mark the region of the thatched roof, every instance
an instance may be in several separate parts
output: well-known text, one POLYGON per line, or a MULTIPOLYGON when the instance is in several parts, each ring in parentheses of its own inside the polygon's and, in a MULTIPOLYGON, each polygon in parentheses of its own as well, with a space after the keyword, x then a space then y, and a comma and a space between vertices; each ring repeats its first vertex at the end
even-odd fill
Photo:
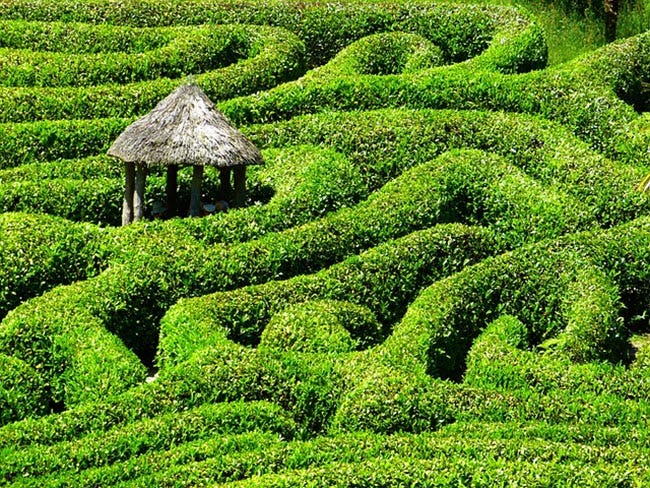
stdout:
POLYGON ((263 159, 259 150, 240 132, 231 123, 215 106, 195 83, 182 85, 160 102, 152 111, 129 126, 114 142, 108 150, 108 154, 119 158, 127 162, 144 163, 148 165, 212 165, 220 168, 263 163, 263 159))

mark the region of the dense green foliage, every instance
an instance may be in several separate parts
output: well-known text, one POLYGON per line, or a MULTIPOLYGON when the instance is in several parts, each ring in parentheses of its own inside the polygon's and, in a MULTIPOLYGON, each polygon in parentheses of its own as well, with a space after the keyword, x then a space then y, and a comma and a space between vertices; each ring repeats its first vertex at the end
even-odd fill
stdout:
MULTIPOLYGON (((650 38, 645 32, 548 68, 546 38, 538 23, 515 8, 426 2, 422 0, 317 2, 228 0, 224 1, 0 0, 0 460, 0 483, 21 486, 218 486, 637 486, 648 484, 650 343, 650 200, 635 188, 649 169, 650 120, 647 116, 650 38), (164 200, 165 172, 159 167, 148 171, 145 221, 121 228, 122 164, 104 154, 119 133, 190 76, 262 151, 266 165, 249 168, 245 206, 199 219, 150 220, 154 202, 164 200)), ((221 189, 218 172, 206 169, 203 199, 214 202, 221 189)), ((191 167, 178 174, 180 208, 188 208, 191 167)), ((559 2, 562 9, 602 14, 601 4, 559 2)))

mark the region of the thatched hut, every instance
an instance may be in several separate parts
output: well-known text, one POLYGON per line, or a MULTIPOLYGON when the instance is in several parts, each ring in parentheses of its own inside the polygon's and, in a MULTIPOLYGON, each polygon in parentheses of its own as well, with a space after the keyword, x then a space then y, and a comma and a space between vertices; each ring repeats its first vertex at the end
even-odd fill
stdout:
POLYGON ((237 206, 243 201, 245 189, 245 174, 247 165, 264 163, 260 151, 221 113, 196 84, 190 83, 181 86, 164 99, 148 114, 127 127, 109 148, 107 153, 124 161, 126 174, 122 221, 123 225, 142 219, 144 210, 144 191, 147 167, 154 165, 167 166, 167 214, 172 216, 177 214, 177 178, 179 165, 192 165, 193 171, 189 216, 198 216, 201 209, 201 189, 204 166, 208 165, 219 168, 222 198, 237 206), (235 175, 231 184, 231 172, 235 175))

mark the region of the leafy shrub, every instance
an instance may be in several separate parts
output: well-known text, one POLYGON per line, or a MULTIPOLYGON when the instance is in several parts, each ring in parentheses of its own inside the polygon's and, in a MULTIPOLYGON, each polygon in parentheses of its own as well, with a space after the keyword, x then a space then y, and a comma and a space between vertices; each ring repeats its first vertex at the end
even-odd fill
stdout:
POLYGON ((334 431, 354 432, 367 430, 375 432, 388 434, 396 432, 422 432, 436 430, 453 420, 453 413, 449 408, 446 389, 443 384, 436 384, 426 377, 380 367, 367 374, 360 383, 343 397, 332 423, 334 431))
POLYGON ((383 325, 382 335, 386 334, 390 325, 401 316, 414 296, 423 285, 459 269, 462 265, 494 252, 494 240, 490 233, 481 229, 456 225, 438 227, 406 236, 399 240, 387 243, 311 276, 299 276, 287 281, 278 281, 181 301, 167 312, 161 323, 158 358, 160 365, 166 367, 179 363, 205 348, 222 342, 224 331, 235 341, 246 344, 256 344, 271 317, 288 306, 311 299, 323 299, 344 300, 368 307, 383 325), (391 280, 384 280, 385 275, 394 276, 391 280))
MULTIPOLYGON (((433 374, 445 377, 458 377, 464 369, 464 358, 474 338, 478 336, 485 325, 503 314, 514 314, 529 327, 528 340, 534 345, 552 337, 567 326, 567 322, 576 319, 570 308, 567 316, 563 316, 575 286, 580 287, 581 269, 591 265, 615 274, 619 293, 625 297, 627 289, 637 287, 646 273, 631 262, 616 266, 611 264, 623 255, 642 257, 647 254, 648 243, 643 231, 648 222, 642 218, 639 222, 613 229, 609 233, 593 234, 586 233, 566 240, 559 246, 549 243, 526 247, 482 262, 436 284, 425 290, 411 306, 404 319, 384 345, 397 363, 412 355, 433 374)), ((604 308, 595 310, 595 314, 578 327, 582 329, 579 334, 592 337, 593 343, 567 347, 568 351, 580 357, 606 357, 611 360, 623 360, 627 350, 622 346, 626 334, 619 321, 610 317, 617 314, 616 298, 610 295, 603 302, 604 308)), ((601 290, 596 289, 595 297, 602 298, 601 290)), ((610 284, 604 290, 614 291, 610 284)))
POLYGON ((78 224, 60 219, 32 214, 18 213, 2 213, 0 217, 0 284, 0 317, 27 299, 41 294, 54 286, 69 283, 89 277, 98 272, 103 263, 99 248, 101 233, 99 229, 90 225, 78 224))
POLYGON ((0 354, 0 426, 16 421, 31 415, 42 415, 48 412, 50 405, 48 400, 46 387, 38 373, 25 363, 14 357, 0 354))
MULTIPOLYGON (((46 87, 87 86, 114 83, 131 83, 163 77, 174 78, 188 74, 221 68, 237 61, 247 50, 246 37, 241 28, 222 26, 217 28, 177 29, 173 32, 170 40, 166 45, 147 51, 131 54, 119 52, 92 54, 70 54, 55 52, 4 50, 0 51, 0 57, 3 61, 0 71, 3 86, 29 86, 46 87)), ((89 42, 82 40, 83 45, 89 42)))
MULTIPOLYGON (((192 45, 182 48, 192 50, 193 54, 212 63, 215 68, 205 71, 200 63, 193 66, 184 64, 184 59, 172 45, 170 52, 159 61, 140 64, 137 54, 134 62, 145 71, 136 76, 129 67, 123 76, 134 81, 123 85, 111 84, 88 87, 17 88, 1 91, 2 108, 0 118, 4 122, 19 122, 41 120, 77 119, 116 117, 132 117, 149 111, 183 81, 181 77, 190 74, 195 74, 195 80, 214 101, 257 92, 293 78, 303 73, 304 44, 294 35, 281 29, 262 26, 232 26, 223 28, 229 33, 234 54, 226 56, 226 60, 240 60, 235 63, 223 66, 215 61, 212 53, 206 53, 192 45), (136 80, 152 78, 160 70, 167 69, 174 78, 162 77, 145 81, 136 80), (165 69, 164 60, 174 65, 165 69)), ((193 29, 209 41, 212 35, 219 39, 218 33, 208 28, 204 30, 193 29)), ((98 61, 97 76, 102 77, 103 65, 98 61)), ((112 74, 115 63, 106 68, 112 74)), ((97 55, 93 58, 104 59, 105 55, 97 55)), ((123 63, 130 63, 128 55, 123 63)))
POLYGON ((366 347, 378 339, 381 333, 381 327, 370 310, 348 302, 324 300, 322 301, 310 301, 292 306, 273 316, 261 335, 259 348, 266 350, 292 350, 300 352, 349 352, 355 349, 366 347))
POLYGON ((371 35, 354 42, 337 54, 325 67, 314 70, 307 75, 310 78, 318 78, 327 75, 333 76, 384 75, 399 74, 403 72, 412 72, 437 66, 443 65, 443 54, 441 49, 422 36, 403 32, 391 32, 371 35))
POLYGON ((172 41, 178 33, 175 29, 160 29, 134 28, 102 24, 94 25, 82 23, 62 22, 29 22, 22 20, 5 20, 0 22, 2 34, 0 38, 0 47, 26 50, 52 52, 61 52, 69 54, 89 54, 123 52, 128 53, 135 53, 148 51, 160 48, 172 41))
POLYGON ((40 475, 56 471, 75 470, 104 465, 150 451, 169 448, 176 444, 198 439, 205 439, 218 434, 227 433, 231 434, 253 430, 270 431, 280 434, 285 438, 291 438, 294 431, 294 424, 285 412, 275 405, 265 402, 250 403, 208 404, 181 414, 174 414, 145 420, 104 434, 82 439, 75 442, 49 447, 34 446, 30 449, 17 450, 5 454, 3 465, 0 469, 0 477, 6 481, 11 481, 19 477, 40 475))

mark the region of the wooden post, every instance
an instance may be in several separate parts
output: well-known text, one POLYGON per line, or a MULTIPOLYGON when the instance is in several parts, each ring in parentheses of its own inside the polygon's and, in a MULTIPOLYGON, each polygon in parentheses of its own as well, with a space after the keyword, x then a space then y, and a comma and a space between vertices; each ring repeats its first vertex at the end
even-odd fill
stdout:
POLYGON ((221 199, 230 202, 232 196, 231 173, 230 168, 219 168, 220 183, 220 187, 221 199))
POLYGON ((134 191, 135 187, 135 164, 132 162, 125 162, 125 184, 123 205, 122 214, 122 227, 130 224, 133 220, 134 191))
POLYGON ((604 0, 603 6, 605 15, 605 42, 610 43, 616 40, 617 29, 617 25, 619 6, 619 0, 604 0))
POLYGON ((195 165, 193 168, 193 172, 191 186, 190 206, 189 211, 189 217, 195 217, 201 215, 201 190, 204 167, 201 165, 195 165))
POLYGON ((144 197, 147 169, 145 164, 141 163, 136 165, 135 184, 135 190, 133 200, 134 214, 133 221, 136 222, 142 219, 144 215, 144 197))
POLYGON ((234 168, 233 172, 234 174, 234 187, 233 206, 238 207, 242 206, 244 202, 245 196, 246 169, 246 166, 239 166, 234 168))
POLYGON ((178 165, 171 165, 167 167, 166 192, 167 200, 166 205, 167 213, 167 217, 175 217, 177 214, 177 198, 178 176, 178 165))

